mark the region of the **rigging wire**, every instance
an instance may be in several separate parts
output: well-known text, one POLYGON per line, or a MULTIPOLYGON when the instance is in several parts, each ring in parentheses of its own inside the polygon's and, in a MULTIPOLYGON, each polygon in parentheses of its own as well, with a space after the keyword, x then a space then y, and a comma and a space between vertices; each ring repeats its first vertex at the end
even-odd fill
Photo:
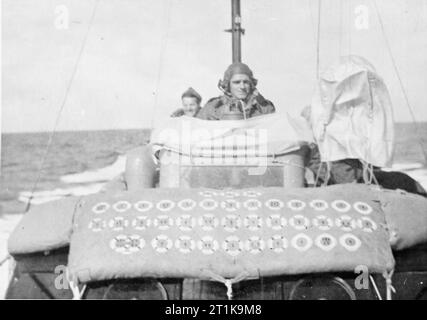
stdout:
POLYGON ((169 37, 169 33, 171 16, 172 0, 168 0, 166 8, 166 29, 163 35, 161 44, 159 62, 157 74, 155 91, 154 96, 154 100, 151 118, 150 131, 152 132, 154 128, 154 121, 158 104, 158 93, 160 85, 161 77, 163 70, 164 54, 166 50, 167 42, 169 37))
POLYGON ((322 4, 322 0, 318 0, 318 12, 317 31, 317 37, 316 56, 316 78, 319 79, 320 59, 320 38, 321 18, 321 14, 322 4))
POLYGON ((316 43, 317 39, 315 25, 312 9, 312 0, 307 0, 308 11, 309 13, 312 29, 313 43, 314 44, 316 43))
MULTIPOLYGON (((349 57, 352 56, 352 37, 353 23, 352 25, 353 17, 353 12, 352 10, 353 6, 353 2, 354 1, 350 0, 348 2, 347 14, 348 12, 348 55, 349 57)), ((353 83, 354 79, 352 78, 350 78, 349 85, 350 90, 353 90, 353 83)))
MULTIPOLYGON (((347 13, 348 15, 348 26, 347 24, 348 32, 348 44, 347 42, 348 50, 348 56, 351 56, 352 54, 352 14, 352 0, 349 0, 348 3, 347 13)), ((350 84, 352 83, 350 80, 350 84)))
POLYGON ((63 111, 68 98, 69 93, 77 71, 88 37, 91 27, 92 27, 95 15, 99 2, 99 0, 96 0, 93 8, 88 27, 86 32, 74 66, 71 76, 67 85, 65 94, 61 103, 59 111, 55 120, 53 129, 49 137, 46 148, 43 155, 37 177, 34 184, 24 212, 26 212, 30 209, 31 203, 33 199, 35 190, 36 190, 41 178, 43 169, 45 163, 51 147, 53 140, 55 134, 63 111))
POLYGON ((427 164, 427 153, 423 146, 423 142, 420 137, 421 137, 418 123, 415 117, 415 114, 411 105, 404 85, 399 72, 395 59, 393 55, 389 41, 386 33, 381 15, 378 8, 376 0, 372 0, 375 8, 378 19, 388 52, 395 72, 401 89, 407 106, 409 110, 412 120, 415 125, 415 129, 418 137, 417 139, 424 157, 424 164, 427 164))
POLYGON ((340 59, 342 55, 342 51, 343 33, 343 1, 339 1, 339 57, 340 59))

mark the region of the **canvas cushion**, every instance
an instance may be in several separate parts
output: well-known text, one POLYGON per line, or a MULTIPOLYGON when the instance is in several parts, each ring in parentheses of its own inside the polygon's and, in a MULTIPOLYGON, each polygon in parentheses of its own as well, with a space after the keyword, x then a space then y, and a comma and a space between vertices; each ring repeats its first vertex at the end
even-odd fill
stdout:
POLYGON ((143 277, 189 277, 209 279, 216 275, 227 278, 234 278, 244 274, 249 277, 336 271, 354 271, 357 266, 364 265, 373 273, 391 270, 394 266, 384 214, 370 189, 352 185, 342 185, 323 188, 305 189, 262 188, 249 190, 219 191, 204 189, 148 189, 135 192, 122 192, 112 196, 98 195, 86 197, 76 212, 74 228, 70 246, 69 267, 72 276, 81 282, 118 278, 143 277))
POLYGON ((76 205, 79 201, 80 197, 68 197, 63 199, 42 204, 32 206, 28 212, 23 217, 10 236, 8 242, 8 250, 11 255, 32 253, 60 248, 69 245, 72 229, 72 221, 76 205))
POLYGON ((393 250, 402 250, 427 242, 427 199, 424 197, 406 192, 401 190, 384 190, 377 193, 382 205, 382 209, 385 213, 386 219, 390 234, 390 240, 393 250))

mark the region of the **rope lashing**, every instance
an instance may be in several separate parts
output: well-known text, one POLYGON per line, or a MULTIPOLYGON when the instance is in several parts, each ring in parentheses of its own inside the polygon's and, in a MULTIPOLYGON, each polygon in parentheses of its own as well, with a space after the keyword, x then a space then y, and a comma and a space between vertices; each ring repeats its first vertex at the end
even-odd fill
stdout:
POLYGON ((210 270, 204 270, 207 276, 208 276, 213 280, 224 284, 227 290, 227 292, 226 292, 228 300, 232 300, 233 296, 233 290, 232 285, 241 281, 249 277, 250 274, 246 271, 244 271, 239 274, 235 277, 231 279, 227 279, 215 273, 210 270))
POLYGON ((274 164, 281 164, 291 166, 302 169, 306 169, 306 167, 304 166, 299 165, 291 162, 290 161, 286 161, 280 160, 275 159, 276 155, 273 156, 274 158, 272 162, 274 164))
POLYGON ((79 288, 77 284, 72 281, 69 281, 69 285, 73 295, 73 300, 81 300, 87 287, 86 285, 83 286, 81 290, 79 288))
POLYGON ((314 187, 317 187, 318 185, 318 183, 320 175, 321 170, 323 166, 324 162, 320 162, 316 175, 315 181, 314 183, 314 187))
POLYGON ((386 299, 388 300, 392 300, 392 293, 396 293, 396 291, 392 284, 392 275, 393 277, 394 270, 392 270, 389 272, 385 271, 383 274, 384 279, 385 277, 386 283, 386 299))
POLYGON ((369 275, 369 278, 373 286, 377 296, 379 300, 383 300, 383 299, 375 282, 374 277, 373 279, 372 275, 369 275))
POLYGON ((77 279, 73 279, 70 274, 68 267, 66 270, 66 279, 72 292, 73 296, 73 300, 81 300, 86 290, 87 286, 85 285, 83 285, 82 289, 79 289, 78 283, 77 279))
POLYGON ((1 261, 0 259, 0 267, 4 264, 10 259, 12 258, 11 255, 7 254, 1 261))
POLYGON ((363 175, 364 183, 370 185, 371 185, 374 181, 375 185, 379 186, 379 184, 377 178, 375 177, 374 170, 374 166, 365 161, 361 159, 360 158, 360 163, 361 161, 363 169, 362 171, 363 175))

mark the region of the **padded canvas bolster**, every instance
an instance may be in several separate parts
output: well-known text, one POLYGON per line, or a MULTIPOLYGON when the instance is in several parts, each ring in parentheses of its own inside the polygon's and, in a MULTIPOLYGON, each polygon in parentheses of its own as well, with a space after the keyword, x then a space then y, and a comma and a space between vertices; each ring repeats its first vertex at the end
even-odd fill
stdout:
POLYGON ((60 200, 32 206, 28 212, 23 217, 10 236, 8 242, 8 252, 13 255, 31 253, 45 251, 60 248, 69 245, 72 229, 72 222, 75 209, 80 197, 68 197, 60 200))
POLYGON ((122 192, 111 196, 97 195, 86 197, 76 212, 74 228, 70 246, 69 267, 72 276, 81 282, 118 278, 145 277, 190 277, 208 279, 216 277, 233 278, 268 276, 319 272, 346 271, 353 272, 357 266, 364 265, 373 273, 380 273, 393 269, 394 263, 384 216, 372 190, 365 186, 343 185, 323 188, 305 189, 262 188, 247 190, 219 191, 204 189, 145 189, 134 193, 122 192))
POLYGON ((390 234, 390 241, 393 250, 401 250, 409 248, 413 246, 427 242, 427 199, 421 196, 400 190, 385 190, 378 192, 378 196, 382 205, 382 210, 384 211, 390 234))

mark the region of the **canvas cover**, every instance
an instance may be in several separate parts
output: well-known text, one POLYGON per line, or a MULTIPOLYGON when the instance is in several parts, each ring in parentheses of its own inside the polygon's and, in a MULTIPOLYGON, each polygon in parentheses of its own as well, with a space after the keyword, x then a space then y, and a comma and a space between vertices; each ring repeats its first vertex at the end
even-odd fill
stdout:
POLYGON ((8 250, 11 255, 41 252, 64 247, 69 245, 72 229, 72 223, 75 209, 81 197, 68 197, 63 199, 42 204, 32 206, 28 212, 23 217, 9 237, 8 244, 8 250))
POLYGON ((267 188, 217 191, 210 189, 146 189, 135 193, 123 192, 112 196, 98 195, 86 197, 76 212, 70 249, 69 264, 70 274, 80 282, 118 278, 145 277, 176 277, 210 279, 216 276, 227 278, 253 278, 286 274, 343 271, 353 272, 357 266, 364 265, 373 273, 394 269, 394 263, 384 216, 377 201, 369 188, 361 188, 355 185, 347 185, 312 189, 299 189, 267 188))
POLYGON ((363 58, 355 56, 341 58, 339 63, 330 67, 322 73, 318 82, 318 86, 312 100, 310 121, 320 152, 322 161, 334 161, 351 158, 361 159, 375 166, 384 167, 391 163, 393 152, 393 119, 392 106, 389 94, 383 79, 377 74, 373 66, 363 58))
POLYGON ((306 122, 301 119, 294 119, 286 114, 275 113, 243 120, 211 121, 188 117, 170 118, 153 131, 151 138, 154 153, 162 149, 173 151, 177 153, 193 157, 222 158, 231 157, 254 158, 285 154, 297 150, 303 145, 314 140, 306 122))

